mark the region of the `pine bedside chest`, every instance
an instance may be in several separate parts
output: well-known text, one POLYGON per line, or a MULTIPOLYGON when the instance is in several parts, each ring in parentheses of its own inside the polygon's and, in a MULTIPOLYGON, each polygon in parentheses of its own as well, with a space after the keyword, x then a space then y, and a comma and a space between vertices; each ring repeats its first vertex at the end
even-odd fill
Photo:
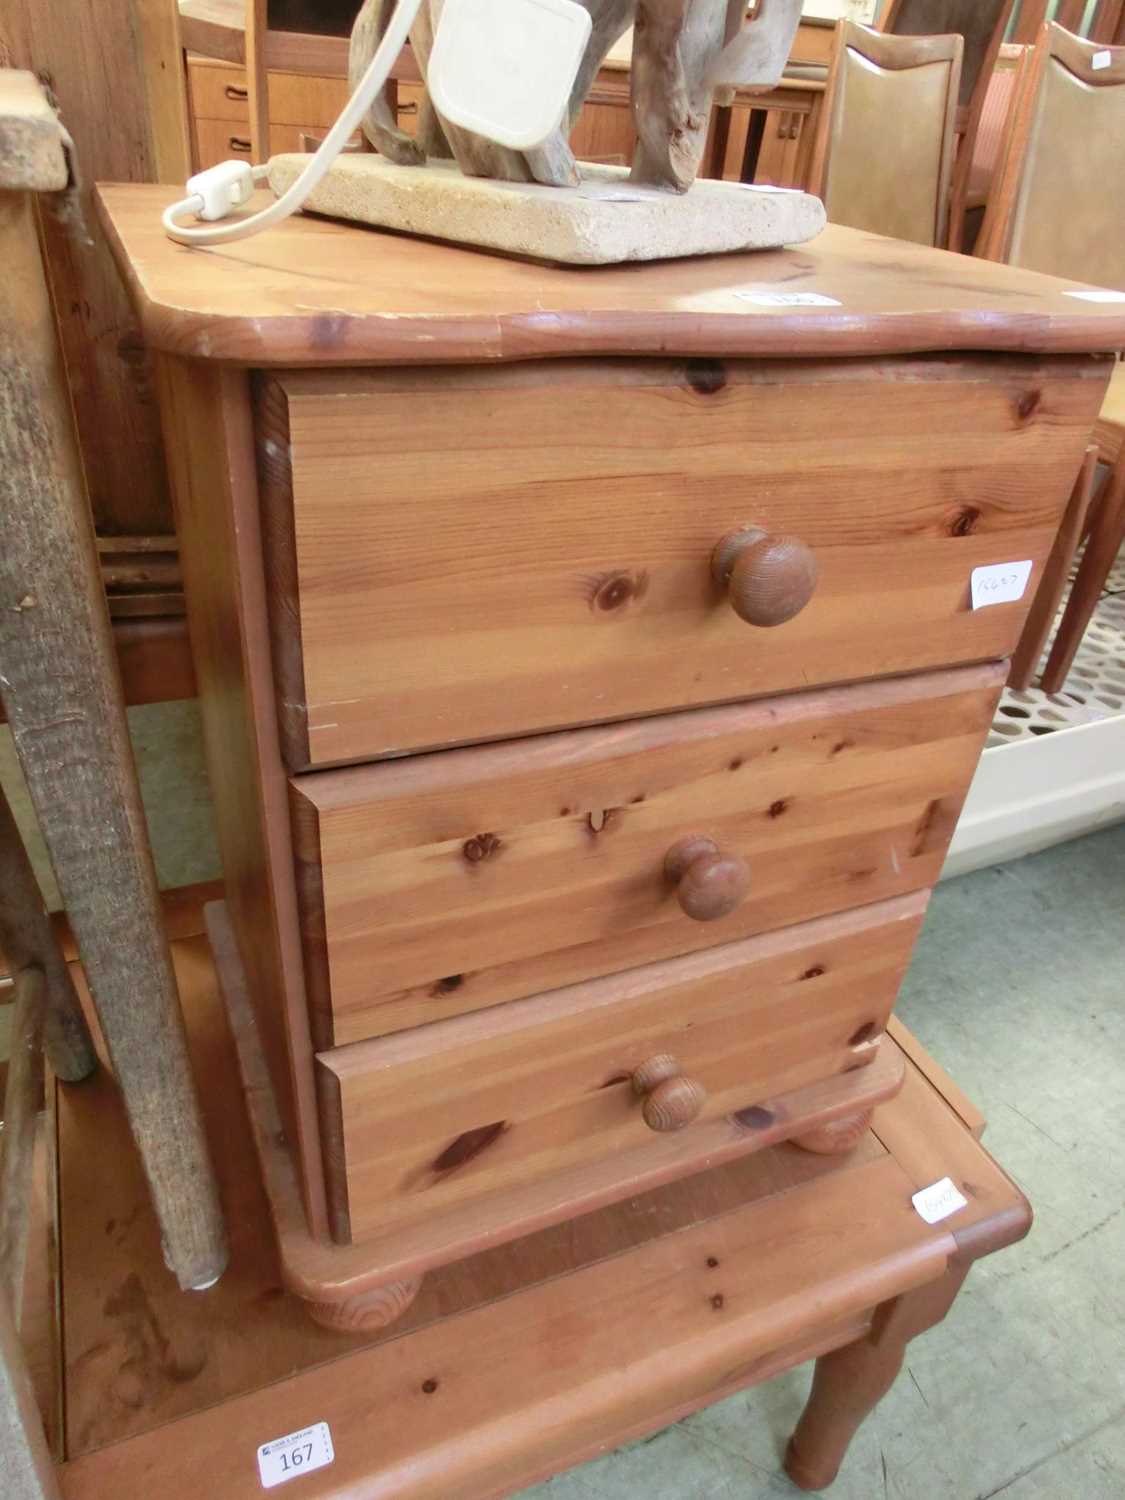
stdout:
POLYGON ((901 1058, 879 1043, 986 733, 1011 652, 1053 542, 1125 330, 1125 307, 1085 300, 1064 282, 834 227, 801 249, 641 266, 565 271, 303 218, 221 251, 184 250, 161 235, 161 187, 103 188, 104 219, 156 361, 232 932, 267 1072, 248 1084, 275 1093, 283 1134, 264 1150, 287 1283, 331 1326, 377 1327, 408 1305, 425 1270, 788 1137, 814 1150, 847 1149, 902 1079, 901 1058), (982 588, 1031 572, 984 608, 982 588))

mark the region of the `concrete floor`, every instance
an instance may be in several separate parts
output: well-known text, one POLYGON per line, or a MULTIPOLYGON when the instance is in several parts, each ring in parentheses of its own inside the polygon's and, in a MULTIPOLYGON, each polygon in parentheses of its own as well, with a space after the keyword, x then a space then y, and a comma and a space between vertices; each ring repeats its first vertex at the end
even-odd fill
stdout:
MULTIPOLYGON (((937 892, 898 1009, 906 1022, 987 1115, 986 1145, 1029 1195, 1037 1220, 1025 1242, 977 1264, 947 1321, 911 1345, 901 1378, 858 1435, 840 1477, 828 1493, 836 1500, 1102 1500, 1125 1498, 1125 977, 1125 824, 1029 858, 946 882, 937 892)), ((523 1500, 770 1500, 799 1493, 779 1471, 780 1456, 808 1391, 809 1370, 799 1370, 693 1416, 650 1438, 525 1492, 523 1500)))

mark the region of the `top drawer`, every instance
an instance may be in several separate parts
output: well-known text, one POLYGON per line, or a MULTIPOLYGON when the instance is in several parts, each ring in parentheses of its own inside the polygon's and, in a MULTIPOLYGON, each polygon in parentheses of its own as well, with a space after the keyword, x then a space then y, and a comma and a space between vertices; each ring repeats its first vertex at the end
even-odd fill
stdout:
POLYGON ((1006 655, 1014 646, 1105 386, 1104 367, 1091 359, 964 356, 820 362, 574 361, 507 367, 286 373, 259 382, 256 419, 271 594, 273 649, 285 760, 293 770, 1006 655), (798 555, 748 555, 741 596, 763 621, 800 603, 804 548, 815 558, 816 582, 801 612, 773 627, 740 619, 711 566, 717 542, 745 527, 801 540, 798 555), (973 567, 1026 559, 1036 566, 1022 601, 971 611, 969 584, 973 567))

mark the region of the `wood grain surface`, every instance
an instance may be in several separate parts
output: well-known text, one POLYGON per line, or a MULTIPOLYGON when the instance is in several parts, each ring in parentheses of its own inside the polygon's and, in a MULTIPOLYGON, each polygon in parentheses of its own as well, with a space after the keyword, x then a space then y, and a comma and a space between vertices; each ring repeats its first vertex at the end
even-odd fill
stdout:
MULTIPOLYGON (((374 1336, 334 1335, 316 1328, 277 1288, 272 1252, 261 1232, 259 1185, 246 1157, 244 1129, 220 1163, 225 1191, 246 1205, 233 1271, 211 1294, 187 1299, 170 1287, 125 1149, 89 1157, 82 1142, 113 1127, 115 1103, 109 1083, 68 1097, 63 1129, 63 1216, 77 1238, 113 1214, 114 1235, 96 1235, 64 1280, 72 1459, 60 1472, 66 1500, 100 1500, 107 1494, 160 1494, 170 1500, 194 1500, 217 1470, 232 1500, 261 1494, 254 1453, 258 1443, 321 1419, 331 1423, 337 1462, 300 1483, 312 1500, 365 1496, 492 1500, 622 1441, 643 1435, 702 1405, 863 1335, 875 1304, 939 1282, 946 1268, 1018 1238, 1029 1222, 1025 1201, 933 1089, 909 1081, 899 1098, 878 1112, 875 1130, 846 1158, 818 1158, 781 1146, 463 1262, 430 1277, 402 1322, 374 1336), (930 1228, 905 1208, 911 1193, 948 1172, 972 1195, 956 1219, 930 1228), (127 1384, 139 1355, 168 1368, 157 1380, 127 1384), (907 1154, 901 1165, 880 1134, 907 1154)), ((196 943, 182 981, 193 1047, 216 1071, 230 1068, 230 1056, 204 948, 196 943)), ((237 1128, 237 1098, 218 1086, 205 1101, 219 1138, 237 1128)))
POLYGON ((315 1035, 337 1045, 446 1017, 930 885, 936 880, 1003 680, 1003 666, 985 665, 443 753, 294 778, 291 785, 306 973, 315 1035), (664 874, 664 854, 681 837, 708 835, 750 864, 751 887, 740 907, 719 922, 699 923, 684 915, 664 874))
POLYGON ((320 364, 488 362, 581 354, 834 356, 960 349, 1087 352, 1125 347, 1125 309, 1066 297, 1067 282, 831 225, 809 245, 775 251, 577 271, 527 263, 297 215, 260 238, 211 250, 187 249, 166 239, 159 216, 175 195, 157 186, 114 184, 98 189, 103 218, 150 345, 170 352, 255 365, 316 363, 320 364), (814 293, 832 300, 819 306, 763 305, 747 298, 778 293, 814 293))
POLYGON ((201 694, 204 746, 228 901, 236 916, 239 939, 287 1138, 300 1172, 310 1224, 317 1233, 326 1228, 318 1132, 290 850, 286 786, 277 748, 248 381, 240 372, 187 366, 172 359, 159 359, 157 373, 178 523, 193 656, 201 694))
MULTIPOLYGON (((316 1420, 329 1420, 341 1461, 300 1484, 316 1500, 356 1493, 398 1495, 400 1426, 406 1419, 416 1447, 435 1437, 471 1461, 497 1452, 496 1432, 507 1431, 502 1480, 459 1485, 467 1500, 516 1488, 602 1447, 661 1426, 697 1405, 861 1335, 870 1309, 836 1316, 839 1295, 892 1295, 923 1270, 915 1251, 897 1257, 894 1237, 914 1216, 901 1212, 907 1195, 953 1169, 959 1185, 973 1184, 969 1206, 953 1222, 926 1229, 925 1274, 939 1275, 959 1239, 972 1249, 982 1228, 1017 1232, 1007 1221, 1023 1201, 933 1088, 907 1086, 876 1118, 876 1128, 847 1159, 816 1158, 786 1146, 768 1150, 479 1255, 426 1277, 419 1300, 393 1329, 373 1336, 337 1335, 318 1328, 279 1286, 276 1257, 207 945, 197 937, 174 945, 193 1061, 212 1081, 202 1101, 226 1199, 238 1203, 231 1272, 209 1293, 184 1298, 169 1278, 118 1098, 108 1074, 60 1097, 61 1209, 64 1234, 68 1463, 60 1473, 67 1500, 103 1500, 106 1495, 160 1494, 170 1500, 196 1500, 208 1465, 221 1470, 234 1498, 261 1493, 253 1451, 258 1443, 316 1420), (672 1327, 688 1326, 688 1303, 703 1304, 702 1348, 751 1308, 726 1275, 734 1267, 717 1237, 729 1212, 753 1214, 751 1243, 744 1257, 782 1316, 783 1260, 768 1247, 791 1244, 794 1223, 815 1224, 824 1181, 841 1184, 839 1225, 860 1235, 852 1281, 809 1250, 818 1289, 829 1290, 831 1307, 807 1295, 795 1300, 807 1316, 816 1300, 819 1320, 794 1340, 777 1324, 770 1354, 755 1354, 749 1342, 690 1377, 688 1392, 668 1393, 664 1383, 680 1363, 618 1336, 612 1352, 611 1390, 637 1387, 636 1409, 598 1421, 600 1341, 568 1343, 578 1362, 562 1408, 565 1431, 555 1447, 554 1426, 542 1420, 541 1387, 525 1384, 526 1362, 543 1343, 557 1349, 549 1329, 571 1328, 590 1298, 584 1268, 617 1268, 604 1290, 668 1286, 672 1327), (684 1247, 671 1282, 647 1281, 630 1250, 659 1245, 684 1247), (493 1366, 485 1346, 501 1360, 509 1378, 461 1417, 461 1400, 493 1366), (490 1304, 509 1332, 507 1348, 478 1341, 492 1324, 466 1324, 464 1315, 490 1304), (383 1371, 389 1385, 414 1396, 402 1416, 380 1414, 383 1371), (913 1141, 909 1163, 898 1169, 880 1137, 913 1141), (798 1219, 774 1219, 772 1208, 797 1194, 798 1219), (443 1329, 441 1342, 413 1345, 415 1331, 443 1329), (624 1349, 630 1381, 620 1380, 624 1349), (575 1296, 556 1300, 567 1283, 575 1296)), ((639 1327, 659 1328, 648 1300, 639 1327)), ((439 1472, 426 1495, 448 1497, 439 1472)), ((807 1279, 810 1264, 803 1256, 794 1274, 807 1279)))
POLYGON ((275 662, 287 764, 293 769, 1005 655, 1014 647, 1102 398, 1109 367, 1093 360, 970 356, 892 361, 770 362, 571 361, 497 370, 290 373, 261 383, 255 415, 266 508, 275 662), (768 629, 740 619, 712 574, 712 552, 726 534, 747 526, 796 539, 814 554, 812 597, 797 616, 768 629), (977 611, 970 609, 970 571, 979 565, 1029 558, 1036 569, 1022 601, 977 611))
MULTIPOLYGON (((98 528, 110 533, 152 533, 170 530, 170 508, 149 364, 135 315, 95 209, 95 183, 100 179, 153 183, 184 182, 182 162, 174 169, 165 162, 165 115, 148 117, 161 61, 151 48, 156 36, 144 13, 153 9, 149 0, 100 0, 96 7, 13 0, 4 6, 2 26, 4 61, 48 80, 72 142, 73 190, 39 202, 45 256, 92 508, 98 528)), ((156 197, 174 201, 176 189, 156 187, 156 197)))
MULTIPOLYGON (((489 1200, 496 1192, 606 1159, 629 1185, 663 1159, 684 1150, 679 1135, 653 1133, 643 1115, 644 1071, 652 1059, 673 1059, 658 1076, 687 1075, 706 1092, 703 1121, 759 1106, 766 1098, 868 1064, 897 994, 926 906, 927 894, 919 893, 742 941, 321 1055, 318 1062, 336 1081, 342 1114, 343 1163, 352 1235, 357 1240, 407 1222, 432 1221, 450 1206, 477 1202, 482 1225, 490 1219, 489 1200)), ((696 1126, 687 1124, 681 1140, 688 1145, 696 1126)))
MULTIPOLYGON (((105 1070, 80 1089, 58 1091, 66 1381, 67 1453, 73 1458, 120 1442, 380 1341, 386 1336, 340 1335, 315 1326, 298 1298, 283 1291, 277 1248, 208 941, 198 935, 174 942, 173 951, 194 1066, 210 1083, 201 1100, 225 1200, 241 1205, 231 1222, 232 1262, 227 1274, 210 1292, 184 1297, 163 1265, 158 1230, 145 1197, 144 1181, 112 1077, 105 1070)), ((426 1277, 418 1300, 394 1328, 395 1335, 565 1271, 643 1243, 653 1236, 832 1173, 838 1165, 794 1152, 765 1151, 650 1196, 656 1212, 621 1208, 595 1213, 464 1259, 426 1277)), ((307 1234, 303 1208, 289 1159, 294 1224, 307 1234)), ((872 1136, 856 1152, 857 1163, 880 1159, 885 1151, 872 1136)))

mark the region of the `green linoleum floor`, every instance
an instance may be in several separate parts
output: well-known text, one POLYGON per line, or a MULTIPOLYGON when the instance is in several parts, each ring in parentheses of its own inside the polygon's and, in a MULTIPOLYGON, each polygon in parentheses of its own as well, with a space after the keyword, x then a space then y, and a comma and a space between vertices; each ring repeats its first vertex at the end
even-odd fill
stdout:
MULTIPOLYGON (((938 888, 898 1009, 908 1024, 989 1118, 985 1143, 1029 1195, 1037 1221, 1025 1242, 977 1264, 946 1323, 911 1344, 901 1378, 858 1435, 830 1497, 841 1500, 1125 1500, 1125 954, 1125 824, 1018 862, 968 875, 938 888)), ((652 1437, 525 1492, 523 1500, 763 1500, 799 1494, 780 1472, 780 1454, 802 1406, 810 1374, 807 1367, 712 1407, 652 1437)))

